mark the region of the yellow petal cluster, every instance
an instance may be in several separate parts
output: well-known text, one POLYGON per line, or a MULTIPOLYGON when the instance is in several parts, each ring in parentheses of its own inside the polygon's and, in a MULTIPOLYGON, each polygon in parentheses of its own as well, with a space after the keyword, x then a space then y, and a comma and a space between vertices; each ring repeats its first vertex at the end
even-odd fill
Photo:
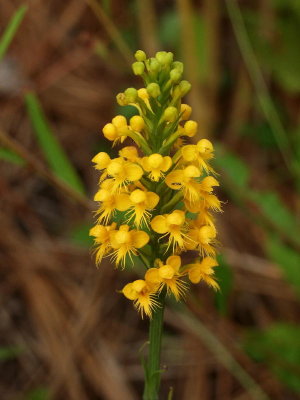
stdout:
POLYGON ((127 119, 125 115, 116 115, 102 128, 103 138, 118 147, 117 157, 112 156, 113 152, 100 152, 93 157, 92 161, 99 172, 99 187, 94 197, 98 207, 96 214, 98 223, 89 231, 95 242, 96 263, 100 264, 104 257, 110 257, 117 267, 134 267, 141 270, 137 279, 125 285, 121 291, 143 315, 150 317, 158 302, 158 297, 163 294, 174 296, 176 300, 181 300, 188 290, 189 283, 205 282, 214 289, 220 288, 214 276, 214 269, 218 264, 216 260, 217 230, 213 213, 221 211, 221 203, 213 190, 220 184, 210 163, 214 156, 214 148, 211 142, 204 138, 188 143, 198 133, 198 123, 191 118, 192 108, 181 100, 191 88, 190 83, 182 79, 183 71, 183 63, 173 60, 173 54, 169 52, 159 52, 153 57, 148 58, 143 51, 137 51, 136 56, 137 61, 132 66, 134 74, 143 78, 144 86, 138 89, 129 88, 116 96, 119 106, 132 105, 136 111, 134 115, 127 119), (190 250, 197 254, 194 262, 185 263, 186 255, 190 250))

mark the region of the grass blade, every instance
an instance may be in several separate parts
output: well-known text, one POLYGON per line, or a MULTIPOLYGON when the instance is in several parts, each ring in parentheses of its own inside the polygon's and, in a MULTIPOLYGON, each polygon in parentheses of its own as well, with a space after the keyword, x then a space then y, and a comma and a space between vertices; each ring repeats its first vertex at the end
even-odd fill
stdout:
POLYGON ((25 5, 19 7, 10 20, 0 40, 0 62, 7 50, 17 31, 20 24, 21 23, 26 12, 28 7, 25 5))
POLYGON ((25 96, 25 102, 27 107, 27 111, 40 146, 47 160, 50 167, 55 174, 73 188, 73 189, 82 194, 85 192, 83 184, 77 173, 60 144, 53 133, 47 121, 41 106, 37 97, 34 92, 28 92, 25 96))
POLYGON ((12 151, 8 149, 4 148, 0 148, 0 159, 10 162, 14 164, 23 166, 25 163, 23 159, 18 155, 12 151))

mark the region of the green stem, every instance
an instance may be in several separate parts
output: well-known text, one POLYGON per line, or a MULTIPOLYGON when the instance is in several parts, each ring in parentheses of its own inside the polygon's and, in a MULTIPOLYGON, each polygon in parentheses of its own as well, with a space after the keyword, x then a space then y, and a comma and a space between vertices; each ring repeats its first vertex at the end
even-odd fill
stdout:
POLYGON ((159 400, 159 391, 161 370, 160 365, 161 345, 163 326, 164 305, 165 295, 165 290, 160 295, 158 301, 159 305, 154 312, 150 321, 149 334, 149 348, 148 359, 146 364, 145 379, 145 385, 144 389, 143 400, 159 400))

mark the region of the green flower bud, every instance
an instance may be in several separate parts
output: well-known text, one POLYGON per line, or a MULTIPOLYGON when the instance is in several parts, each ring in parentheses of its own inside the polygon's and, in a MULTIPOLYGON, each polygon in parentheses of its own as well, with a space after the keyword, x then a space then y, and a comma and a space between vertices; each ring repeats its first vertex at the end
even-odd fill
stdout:
POLYGON ((157 73, 158 73, 161 67, 161 66, 158 61, 154 58, 150 58, 149 61, 149 71, 156 74, 157 73))
POLYGON ((127 88, 124 92, 124 93, 126 97, 126 101, 127 99, 128 103, 134 103, 136 101, 137 95, 137 90, 134 88, 127 88))
POLYGON ((178 116, 178 111, 176 107, 170 106, 165 109, 163 116, 166 121, 170 122, 174 122, 178 116))
POLYGON ((139 61, 132 63, 132 69, 135 75, 142 75, 144 72, 145 66, 143 62, 137 62, 139 61))
POLYGON ((172 63, 173 59, 173 53, 169 52, 161 51, 156 53, 156 58, 160 64, 164 66, 169 65, 172 63))
POLYGON ((129 105, 128 104, 128 102, 124 93, 119 93, 116 97, 117 103, 121 106, 129 105))
POLYGON ((172 69, 170 72, 170 79, 173 83, 177 83, 181 78, 182 74, 178 69, 172 69))
POLYGON ((161 91, 160 93, 160 88, 158 84, 156 83, 150 83, 147 87, 147 91, 150 96, 154 98, 156 98, 160 95, 161 91))
POLYGON ((183 80, 179 83, 180 95, 181 97, 185 96, 190 90, 191 89, 191 85, 188 81, 184 80, 183 80))
POLYGON ((141 50, 137 50, 135 54, 135 58, 136 60, 141 62, 146 60, 147 57, 145 52, 141 50))
POLYGON ((176 69, 182 74, 184 70, 184 66, 182 62, 178 61, 176 61, 172 63, 172 68, 175 69, 176 69))

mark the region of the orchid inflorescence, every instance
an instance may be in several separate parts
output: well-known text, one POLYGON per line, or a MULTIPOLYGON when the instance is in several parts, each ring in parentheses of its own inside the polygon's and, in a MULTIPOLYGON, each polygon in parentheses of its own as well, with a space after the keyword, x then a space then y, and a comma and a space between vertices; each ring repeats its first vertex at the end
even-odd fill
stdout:
POLYGON ((135 53, 136 62, 132 65, 134 74, 139 76, 143 79, 145 87, 139 89, 129 88, 117 95, 117 101, 120 106, 130 105, 135 107, 136 113, 129 121, 122 115, 117 115, 102 130, 104 137, 114 144, 122 144, 127 139, 133 142, 119 150, 119 157, 113 159, 105 152, 98 153, 93 159, 96 169, 100 171, 99 189, 95 196, 99 206, 97 213, 97 224, 90 230, 90 235, 94 237, 97 265, 106 256, 110 256, 118 268, 133 263, 133 256, 138 256, 146 268, 143 278, 126 284, 122 291, 126 298, 130 299, 141 313, 151 317, 153 311, 158 304, 157 299, 162 290, 180 300, 188 288, 188 281, 195 283, 203 281, 215 289, 219 289, 214 274, 214 269, 218 264, 216 260, 216 229, 212 212, 221 212, 221 202, 213 192, 215 186, 219 186, 215 173, 209 162, 214 156, 214 148, 209 140, 202 138, 195 144, 185 144, 186 137, 190 138, 196 135, 198 126, 196 121, 189 120, 192 110, 189 105, 182 103, 182 99, 191 88, 190 83, 182 79, 183 63, 173 60, 173 54, 169 52, 158 52, 154 58, 147 58, 145 53, 140 50, 135 53), (184 253, 192 250, 198 257, 191 263, 184 265, 181 257, 184 253))

